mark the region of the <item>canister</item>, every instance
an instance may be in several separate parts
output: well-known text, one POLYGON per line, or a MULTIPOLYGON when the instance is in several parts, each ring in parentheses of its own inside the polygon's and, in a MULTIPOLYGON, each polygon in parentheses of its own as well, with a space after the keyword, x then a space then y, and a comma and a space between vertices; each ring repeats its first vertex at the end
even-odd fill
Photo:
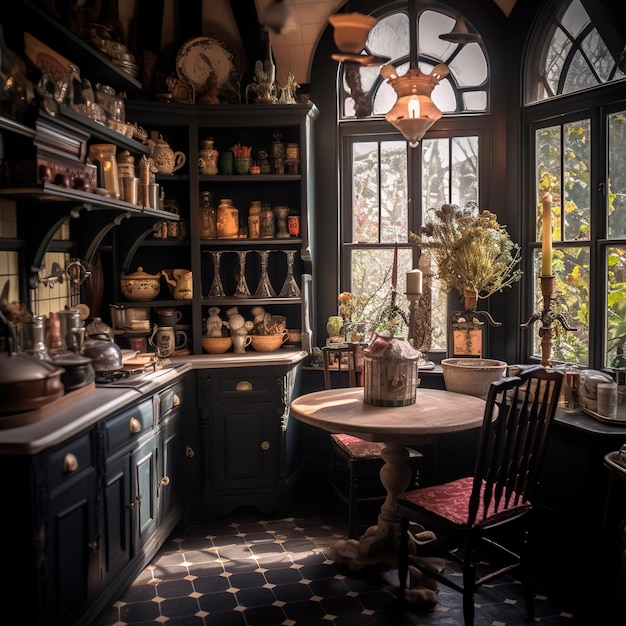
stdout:
POLYGON ((232 199, 224 198, 226 199, 221 199, 217 211, 217 235, 219 239, 228 238, 238 238, 239 234, 239 214, 238 209, 234 207, 232 199))
POLYGON ((256 239, 260 238, 260 216, 262 207, 260 201, 252 201, 249 208, 248 221, 248 237, 252 239, 256 239))

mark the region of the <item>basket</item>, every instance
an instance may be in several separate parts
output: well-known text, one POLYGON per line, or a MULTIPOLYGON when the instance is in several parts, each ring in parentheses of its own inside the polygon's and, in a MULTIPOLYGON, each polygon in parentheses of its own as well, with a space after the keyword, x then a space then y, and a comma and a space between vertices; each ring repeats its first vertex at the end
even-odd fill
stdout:
POLYGON ((381 356, 372 356, 367 349, 363 351, 364 359, 364 403, 377 406, 395 407, 415 404, 418 379, 417 357, 409 359, 391 360, 381 356))

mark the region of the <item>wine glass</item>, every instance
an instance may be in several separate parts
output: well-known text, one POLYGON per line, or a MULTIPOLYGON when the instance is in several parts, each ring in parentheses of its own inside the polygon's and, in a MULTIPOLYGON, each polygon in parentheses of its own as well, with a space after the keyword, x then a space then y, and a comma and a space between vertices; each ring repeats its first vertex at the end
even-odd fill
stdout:
POLYGON ((264 298, 271 298, 276 297, 276 293, 270 281, 267 269, 270 250, 258 250, 257 253, 259 254, 261 266, 261 275, 260 280, 254 295, 255 297, 264 298))
POLYGON ((222 251, 221 250, 215 251, 209 251, 213 257, 214 277, 208 295, 210 297, 222 297, 226 295, 224 289, 221 279, 220 267, 222 251))

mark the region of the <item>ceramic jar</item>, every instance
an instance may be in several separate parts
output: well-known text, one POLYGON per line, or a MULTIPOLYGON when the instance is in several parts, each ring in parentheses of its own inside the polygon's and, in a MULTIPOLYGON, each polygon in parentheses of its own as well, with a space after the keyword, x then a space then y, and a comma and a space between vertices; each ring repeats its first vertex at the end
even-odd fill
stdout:
POLYGON ((252 201, 249 208, 248 221, 248 237, 252 239, 256 239, 260 238, 260 225, 261 201, 252 201))
POLYGON ((218 172, 218 160, 219 152, 214 147, 214 142, 213 137, 205 140, 201 141, 201 146, 199 152, 198 166, 201 175, 216 175, 218 172))
POLYGON ((154 275, 144 272, 141 265, 136 272, 122 276, 120 280, 120 288, 122 293, 128 300, 137 301, 149 301, 155 298, 160 292, 160 274, 154 275))
POLYGON ((175 152, 163 138, 161 134, 152 147, 152 158, 158 173, 165 174, 170 174, 181 168, 186 163, 186 157, 184 153, 180 151, 175 152))
POLYGON ((268 203, 263 203, 262 210, 260 217, 260 238, 275 238, 275 217, 271 205, 268 203))
POLYGON ((231 199, 221 199, 217 211, 217 236, 219 239, 232 238, 238 238, 239 234, 239 213, 237 208, 235 208, 231 199))

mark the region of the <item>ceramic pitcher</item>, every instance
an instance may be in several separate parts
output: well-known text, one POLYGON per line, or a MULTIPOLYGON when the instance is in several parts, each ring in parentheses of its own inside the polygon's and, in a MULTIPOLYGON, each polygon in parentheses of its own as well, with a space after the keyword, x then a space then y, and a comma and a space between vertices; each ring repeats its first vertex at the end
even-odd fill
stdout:
POLYGON ((156 168, 159 173, 166 174, 170 174, 181 168, 186 162, 186 157, 184 153, 180 151, 175 152, 163 138, 160 134, 159 137, 153 144, 152 149, 152 157, 156 168))

